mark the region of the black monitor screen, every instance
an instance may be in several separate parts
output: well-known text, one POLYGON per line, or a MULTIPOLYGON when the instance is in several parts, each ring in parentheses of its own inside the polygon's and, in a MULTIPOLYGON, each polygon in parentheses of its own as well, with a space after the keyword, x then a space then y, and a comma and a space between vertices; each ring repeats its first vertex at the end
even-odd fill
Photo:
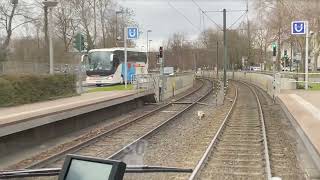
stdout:
POLYGON ((100 159, 91 157, 87 157, 76 155, 67 155, 63 167, 59 176, 59 180, 122 180, 126 169, 126 164, 122 162, 112 160, 100 159))
POLYGON ((89 179, 96 180, 108 180, 112 170, 112 164, 106 164, 95 162, 85 161, 76 159, 72 159, 71 162, 67 175, 66 180, 91 180, 89 179))

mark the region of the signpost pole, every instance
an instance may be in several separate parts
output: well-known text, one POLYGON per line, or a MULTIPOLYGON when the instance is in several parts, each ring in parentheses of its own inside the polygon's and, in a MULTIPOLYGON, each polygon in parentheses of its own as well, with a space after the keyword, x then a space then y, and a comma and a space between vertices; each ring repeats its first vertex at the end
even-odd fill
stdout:
POLYGON ((291 34, 294 35, 306 35, 306 41, 305 58, 305 90, 308 90, 308 68, 309 62, 308 64, 309 54, 309 25, 308 21, 293 21, 291 27, 291 34))
POLYGON ((305 55, 306 53, 305 62, 305 90, 308 90, 308 66, 309 62, 308 64, 309 54, 309 25, 307 21, 305 25, 306 25, 305 29, 306 27, 306 50, 305 55))
POLYGON ((134 40, 138 39, 138 35, 139 31, 137 27, 125 27, 124 30, 124 57, 125 55, 124 59, 125 63, 124 61, 124 67, 125 65, 124 70, 125 71, 124 74, 125 88, 127 88, 128 75, 128 71, 127 54, 127 40, 129 39, 134 40))
POLYGON ((124 73, 125 89, 127 89, 127 66, 128 68, 127 61, 127 39, 128 33, 127 28, 124 28, 124 67, 125 65, 124 70, 125 72, 124 73))

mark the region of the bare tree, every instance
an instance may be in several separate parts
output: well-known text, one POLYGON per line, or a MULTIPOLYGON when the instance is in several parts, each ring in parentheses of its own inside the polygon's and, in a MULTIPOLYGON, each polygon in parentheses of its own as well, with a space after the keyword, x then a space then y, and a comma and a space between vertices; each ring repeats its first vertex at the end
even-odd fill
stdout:
MULTIPOLYGON (((254 1, 255 8, 257 13, 262 15, 262 17, 257 18, 255 22, 261 24, 264 29, 268 28, 269 37, 272 37, 273 41, 278 40, 278 52, 281 52, 282 50, 283 43, 289 42, 294 45, 293 49, 298 49, 302 54, 303 59, 305 52, 304 46, 305 42, 305 38, 301 37, 291 37, 290 26, 292 21, 297 19, 308 20, 309 22, 309 29, 314 32, 314 34, 311 39, 312 46, 311 47, 311 51, 313 55, 314 71, 317 67, 317 61, 319 57, 320 51, 319 45, 320 43, 319 31, 320 29, 320 14, 319 10, 320 6, 320 2, 317 0, 262 0, 258 1, 254 1)), ((278 53, 278 59, 280 59, 280 53, 278 53)))
POLYGON ((75 18, 76 16, 75 12, 70 2, 65 0, 60 0, 59 6, 57 8, 55 12, 56 12, 56 22, 57 36, 63 41, 64 45, 65 52, 68 52, 72 41, 79 23, 79 20, 75 18))
POLYGON ((4 52, 0 52, 0 60, 6 58, 6 53, 10 43, 12 36, 14 30, 23 25, 31 22, 35 20, 29 16, 23 8, 24 7, 19 7, 18 0, 12 0, 10 1, 11 2, 7 1, 0 2, 0 30, 4 29, 5 33, 5 37, 3 42, 0 44, 1 50, 4 52))

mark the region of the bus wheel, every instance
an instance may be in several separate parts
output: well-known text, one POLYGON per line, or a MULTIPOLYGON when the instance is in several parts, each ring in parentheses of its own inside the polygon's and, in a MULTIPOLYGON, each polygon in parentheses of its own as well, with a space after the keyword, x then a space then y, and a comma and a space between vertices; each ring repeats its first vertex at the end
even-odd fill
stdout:
POLYGON ((96 87, 101 87, 103 85, 100 84, 96 84, 96 87))

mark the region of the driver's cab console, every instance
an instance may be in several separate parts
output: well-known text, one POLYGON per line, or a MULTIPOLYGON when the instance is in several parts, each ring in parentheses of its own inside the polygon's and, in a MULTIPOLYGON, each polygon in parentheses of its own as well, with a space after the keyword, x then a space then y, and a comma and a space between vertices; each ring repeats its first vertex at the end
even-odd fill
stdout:
POLYGON ((126 169, 126 164, 122 162, 107 160, 94 158, 75 155, 67 155, 61 172, 59 176, 59 180, 122 180, 126 169))

